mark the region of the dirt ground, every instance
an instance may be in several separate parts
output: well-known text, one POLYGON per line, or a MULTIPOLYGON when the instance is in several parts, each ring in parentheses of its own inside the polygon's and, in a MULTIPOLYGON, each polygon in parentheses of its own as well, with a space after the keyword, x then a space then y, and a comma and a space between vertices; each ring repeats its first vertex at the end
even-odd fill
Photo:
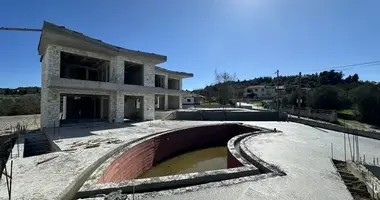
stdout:
POLYGON ((38 114, 34 115, 28 115, 8 116, 0 116, 0 133, 2 133, 9 129, 10 129, 11 126, 16 126, 18 122, 19 123, 22 125, 26 125, 28 130, 31 130, 38 129, 40 125, 40 115, 38 114))

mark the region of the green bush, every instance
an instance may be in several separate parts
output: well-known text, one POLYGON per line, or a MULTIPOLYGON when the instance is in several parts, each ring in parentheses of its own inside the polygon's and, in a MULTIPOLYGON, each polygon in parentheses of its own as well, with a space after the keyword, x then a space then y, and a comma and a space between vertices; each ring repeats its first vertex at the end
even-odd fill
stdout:
POLYGON ((335 86, 329 85, 325 85, 327 86, 322 86, 315 89, 308 95, 307 102, 310 106, 316 109, 331 109, 338 110, 342 109, 349 108, 353 105, 347 94, 345 91, 335 86))
POLYGON ((358 87, 351 91, 350 90, 350 95, 352 99, 356 104, 359 112, 360 112, 360 120, 371 124, 380 124, 380 89, 378 86, 372 85, 366 84, 368 85, 363 85, 358 87))
POLYGON ((0 98, 0 116, 22 115, 32 114, 36 114, 40 113, 40 95, 35 94, 37 95, 20 95, 8 96, 4 96, 0 98))

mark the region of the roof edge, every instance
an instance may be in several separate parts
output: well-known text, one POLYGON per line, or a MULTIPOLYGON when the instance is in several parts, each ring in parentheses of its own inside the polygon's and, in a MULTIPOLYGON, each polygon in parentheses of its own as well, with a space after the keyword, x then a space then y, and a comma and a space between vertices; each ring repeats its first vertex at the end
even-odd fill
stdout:
POLYGON ((189 78, 194 76, 193 73, 182 72, 170 70, 157 66, 155 66, 155 69, 161 71, 165 72, 170 73, 176 74, 184 77, 189 78))
POLYGON ((46 32, 52 32, 60 34, 66 37, 70 37, 71 38, 80 40, 101 46, 117 53, 130 53, 137 54, 143 56, 147 56, 151 57, 156 60, 161 60, 159 61, 166 62, 167 60, 167 56, 152 53, 135 50, 132 50, 116 46, 88 36, 82 33, 69 29, 64 26, 60 26, 50 22, 46 21, 44 21, 39 42, 38 49, 39 50, 43 34, 46 32))

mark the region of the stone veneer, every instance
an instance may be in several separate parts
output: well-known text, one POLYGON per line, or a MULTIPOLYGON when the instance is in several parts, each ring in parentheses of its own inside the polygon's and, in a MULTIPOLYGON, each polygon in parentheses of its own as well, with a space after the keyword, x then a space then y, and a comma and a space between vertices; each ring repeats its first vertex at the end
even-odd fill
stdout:
POLYGON ((110 98, 109 121, 111 122, 120 123, 124 121, 124 95, 139 96, 143 96, 143 120, 154 120, 155 113, 154 98, 154 94, 149 95, 136 93, 114 92, 98 91, 78 89, 61 89, 49 87, 51 78, 54 77, 60 77, 60 54, 62 51, 79 55, 97 58, 110 61, 110 82, 120 84, 124 84, 124 61, 128 61, 140 63, 144 65, 143 73, 144 75, 144 86, 155 87, 155 65, 146 57, 138 57, 110 56, 87 51, 80 50, 61 46, 49 44, 42 59, 41 102, 41 127, 48 127, 59 126, 60 120, 60 94, 77 94, 100 95, 106 95, 110 98))

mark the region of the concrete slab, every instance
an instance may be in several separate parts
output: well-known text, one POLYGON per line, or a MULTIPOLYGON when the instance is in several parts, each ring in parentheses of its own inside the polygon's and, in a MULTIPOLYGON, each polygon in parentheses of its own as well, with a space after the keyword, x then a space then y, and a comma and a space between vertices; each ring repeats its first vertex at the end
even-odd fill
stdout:
MULTIPOLYGON (((282 199, 352 199, 337 175, 329 159, 331 155, 331 143, 333 143, 334 157, 338 159, 344 159, 343 134, 335 131, 322 131, 302 124, 282 122, 242 122, 249 124, 284 131, 280 134, 264 135, 253 138, 246 142, 249 150, 260 158, 285 170, 288 175, 282 177, 270 178, 233 185, 228 187, 221 185, 217 187, 189 192, 184 188, 180 190, 156 192, 139 196, 142 199, 256 199, 268 199, 278 197, 282 199)), ((56 139, 56 144, 64 151, 26 158, 14 158, 12 193, 13 199, 56 199, 85 169, 102 156, 121 145, 140 137, 166 130, 183 127, 205 124, 224 123, 209 121, 153 121, 147 122, 120 125, 106 124, 94 126, 77 126, 60 128, 60 139, 56 139), (38 166, 38 162, 55 156, 59 156, 38 166), (98 143, 98 146, 91 148, 85 148, 90 144, 98 143)), ((359 137, 361 155, 365 153, 367 159, 380 155, 380 141, 359 137)), ((5 178, 0 181, 0 199, 7 198, 5 178)))

